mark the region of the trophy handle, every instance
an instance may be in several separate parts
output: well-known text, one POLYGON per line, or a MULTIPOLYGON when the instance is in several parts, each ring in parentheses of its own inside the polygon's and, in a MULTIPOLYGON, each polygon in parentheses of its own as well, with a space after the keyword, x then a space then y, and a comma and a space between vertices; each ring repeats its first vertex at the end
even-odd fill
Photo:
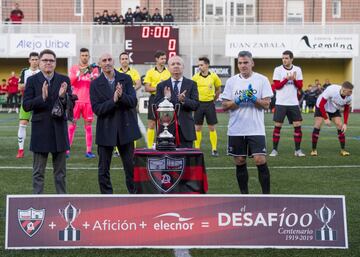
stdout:
POLYGON ((154 104, 152 104, 151 109, 152 113, 153 111, 153 115, 155 118, 155 134, 157 138, 157 136, 159 123, 158 125, 158 119, 156 109, 157 111, 157 106, 154 104))
POLYGON ((175 107, 174 110, 175 108, 175 113, 177 116, 178 118, 179 116, 180 110, 180 106, 181 106, 178 102, 176 105, 175 103, 175 107))

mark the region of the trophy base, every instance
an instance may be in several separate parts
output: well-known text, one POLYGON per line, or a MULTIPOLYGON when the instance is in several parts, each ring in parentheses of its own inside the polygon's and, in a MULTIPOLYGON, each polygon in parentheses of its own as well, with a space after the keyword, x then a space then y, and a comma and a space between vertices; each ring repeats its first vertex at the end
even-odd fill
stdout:
POLYGON ((176 146, 174 142, 176 140, 173 138, 159 138, 157 139, 156 150, 163 151, 174 151, 176 150, 176 146))

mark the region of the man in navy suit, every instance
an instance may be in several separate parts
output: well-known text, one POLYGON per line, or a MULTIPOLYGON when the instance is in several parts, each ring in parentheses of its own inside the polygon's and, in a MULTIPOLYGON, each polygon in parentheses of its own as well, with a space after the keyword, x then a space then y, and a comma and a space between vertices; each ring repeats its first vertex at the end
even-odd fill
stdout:
POLYGON ((39 64, 40 72, 28 78, 24 94, 23 107, 26 112, 33 111, 32 122, 32 131, 31 136, 30 149, 33 153, 33 194, 39 194, 43 193, 45 168, 47 163, 48 154, 52 153, 54 172, 55 186, 57 194, 62 194, 66 193, 66 185, 65 181, 66 175, 66 156, 65 151, 69 149, 67 121, 65 111, 62 117, 54 117, 51 112, 55 103, 59 99, 65 110, 66 107, 66 94, 71 95, 70 81, 68 77, 55 72, 56 64, 56 55, 52 50, 46 49, 41 52, 39 56, 40 62, 39 64))
POLYGON ((90 98, 93 111, 97 116, 96 137, 96 143, 98 147, 99 162, 98 167, 98 177, 101 194, 112 194, 113 190, 110 178, 110 167, 114 145, 117 146, 122 160, 126 179, 126 185, 129 193, 135 193, 135 189, 133 179, 133 171, 134 165, 133 161, 134 147, 134 141, 141 137, 140 130, 138 126, 136 114, 131 110, 137 106, 136 92, 133 87, 132 80, 130 76, 126 74, 120 73, 114 69, 114 59, 110 54, 106 53, 100 56, 99 63, 103 73, 96 79, 91 82, 90 91, 90 98))
MULTIPOLYGON (((155 102, 157 105, 164 100, 165 94, 175 106, 175 104, 180 104, 180 108, 178 120, 180 143, 180 147, 187 148, 192 148, 193 142, 196 138, 195 127, 193 113, 199 106, 197 86, 194 81, 188 79, 183 76, 184 62, 182 58, 178 56, 174 56, 168 59, 168 68, 171 74, 171 78, 158 84, 156 93, 155 102)), ((170 125, 169 130, 175 136, 175 127, 170 125)))

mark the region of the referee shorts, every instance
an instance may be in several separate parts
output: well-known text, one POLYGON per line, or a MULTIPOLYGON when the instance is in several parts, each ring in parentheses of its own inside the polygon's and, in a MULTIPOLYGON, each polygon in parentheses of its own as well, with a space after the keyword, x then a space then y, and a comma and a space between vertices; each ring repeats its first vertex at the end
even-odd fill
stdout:
POLYGON ((154 121, 156 120, 155 115, 153 111, 153 104, 155 104, 155 95, 153 94, 151 94, 149 98, 148 107, 148 120, 152 120, 154 121))
POLYGON ((214 101, 211 101, 207 102, 200 102, 200 104, 197 110, 195 111, 194 116, 195 124, 198 125, 203 125, 204 119, 204 117, 206 117, 206 121, 208 125, 214 125, 218 123, 215 105, 214 101))
POLYGON ((288 118, 289 124, 291 124, 295 121, 303 121, 301 113, 300 108, 298 105, 292 106, 279 105, 275 105, 275 110, 273 118, 273 121, 276 122, 283 123, 286 116, 288 118))
POLYGON ((228 149, 227 154, 233 156, 245 156, 252 157, 255 155, 266 155, 267 152, 266 147, 266 137, 262 135, 255 135, 253 136, 228 136, 228 149))

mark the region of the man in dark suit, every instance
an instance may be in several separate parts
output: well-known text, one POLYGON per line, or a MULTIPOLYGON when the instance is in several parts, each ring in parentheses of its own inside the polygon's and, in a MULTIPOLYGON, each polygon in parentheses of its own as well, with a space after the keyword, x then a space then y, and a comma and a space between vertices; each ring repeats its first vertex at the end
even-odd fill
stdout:
MULTIPOLYGON (((180 104, 180 108, 178 120, 179 125, 180 147, 189 148, 193 147, 193 141, 196 139, 195 128, 193 113, 199 106, 197 86, 194 81, 188 79, 183 76, 184 63, 182 58, 178 56, 173 56, 168 61, 168 68, 171 74, 171 78, 158 84, 156 94, 155 100, 156 105, 163 101, 165 94, 173 104, 180 104)), ((175 127, 170 125, 169 130, 175 136, 175 127)))
POLYGON ((99 162, 98 167, 98 177, 101 194, 112 194, 113 190, 109 173, 114 145, 118 147, 123 164, 126 180, 126 185, 129 193, 135 193, 135 189, 133 179, 133 162, 134 144, 133 142, 141 137, 140 130, 138 126, 136 114, 131 110, 137 106, 137 100, 131 77, 126 74, 120 73, 114 69, 114 60, 112 56, 106 53, 100 57, 99 63, 103 73, 96 79, 91 82, 90 91, 90 98, 93 111, 97 115, 96 138, 96 143, 98 147, 99 162))
POLYGON ((43 193, 45 168, 47 163, 48 154, 52 153, 54 172, 55 186, 57 194, 62 194, 66 193, 66 185, 65 181, 66 175, 66 155, 65 151, 69 149, 67 121, 65 111, 62 117, 58 117, 52 116, 52 110, 55 103, 60 99, 60 103, 66 109, 66 94, 71 95, 71 91, 70 82, 68 77, 55 72, 56 64, 56 55, 52 50, 46 49, 41 52, 39 56, 40 62, 39 64, 40 72, 28 78, 24 94, 23 105, 24 110, 28 112, 33 110, 32 123, 32 131, 31 136, 30 149, 33 153, 33 194, 39 194, 43 193))

